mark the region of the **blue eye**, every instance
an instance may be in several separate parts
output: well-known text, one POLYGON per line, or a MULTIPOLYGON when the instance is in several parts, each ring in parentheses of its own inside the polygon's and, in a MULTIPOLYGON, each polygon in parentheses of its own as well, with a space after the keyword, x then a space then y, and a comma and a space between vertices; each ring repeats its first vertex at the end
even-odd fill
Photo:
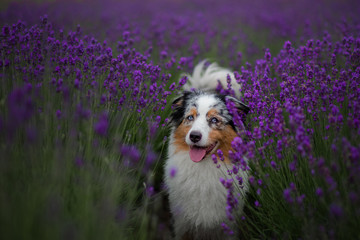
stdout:
POLYGON ((210 120, 211 123, 218 123, 219 121, 216 117, 212 117, 210 120))
POLYGON ((194 119, 193 115, 189 115, 189 117, 188 115, 186 119, 190 121, 193 121, 194 119))

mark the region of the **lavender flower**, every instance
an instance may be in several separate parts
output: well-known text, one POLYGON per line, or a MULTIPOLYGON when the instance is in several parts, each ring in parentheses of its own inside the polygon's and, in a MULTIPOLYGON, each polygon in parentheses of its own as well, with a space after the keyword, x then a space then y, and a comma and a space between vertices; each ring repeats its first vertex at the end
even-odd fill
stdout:
POLYGON ((175 177, 176 173, 177 173, 177 169, 175 168, 171 168, 170 173, 170 177, 173 177, 171 178, 175 177))
POLYGON ((99 118, 98 122, 94 125, 95 132, 101 136, 106 136, 108 129, 109 124, 108 119, 108 115, 107 113, 103 113, 99 118))

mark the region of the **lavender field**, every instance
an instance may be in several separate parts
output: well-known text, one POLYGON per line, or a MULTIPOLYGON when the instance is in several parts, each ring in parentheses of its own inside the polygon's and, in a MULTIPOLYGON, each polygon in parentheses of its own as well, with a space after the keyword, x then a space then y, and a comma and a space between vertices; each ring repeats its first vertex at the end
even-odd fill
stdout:
MULTIPOLYGON (((0 239, 171 239, 171 224, 162 177, 169 131, 167 123, 172 101, 181 91, 186 79, 179 76, 184 72, 191 72, 196 63, 206 59, 234 70, 236 79, 242 86, 242 99, 251 109, 245 120, 247 127, 232 143, 234 151, 230 154, 235 165, 227 174, 247 168, 251 170, 250 187, 242 216, 234 215, 239 194, 230 181, 223 183, 228 190, 227 214, 237 225, 241 233, 238 239, 360 239, 360 1, 348 1, 225 0, 175 0, 120 1, 113 0, 5 1, 0 6, 0 239), (244 157, 249 158, 249 165, 244 164, 244 157)), ((223 225, 224 231, 232 234, 232 230, 223 225)), ((232 89, 218 89, 230 93, 232 89)))

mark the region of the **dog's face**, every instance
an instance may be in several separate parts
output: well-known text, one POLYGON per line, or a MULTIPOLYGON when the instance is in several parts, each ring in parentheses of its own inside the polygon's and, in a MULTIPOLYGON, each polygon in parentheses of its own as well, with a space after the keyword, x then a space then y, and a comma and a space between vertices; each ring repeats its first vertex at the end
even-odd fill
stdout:
POLYGON ((233 101, 238 109, 246 113, 250 110, 248 107, 237 99, 231 97, 213 93, 206 93, 198 91, 199 92, 186 92, 174 101, 173 106, 174 110, 171 116, 171 123, 174 128, 173 132, 174 142, 177 151, 185 151, 189 152, 190 159, 195 162, 199 162, 208 156, 216 152, 217 149, 221 149, 224 154, 226 161, 230 161, 227 158, 228 152, 231 148, 231 142, 237 135, 237 131, 232 120, 232 117, 226 106, 226 100, 233 101))

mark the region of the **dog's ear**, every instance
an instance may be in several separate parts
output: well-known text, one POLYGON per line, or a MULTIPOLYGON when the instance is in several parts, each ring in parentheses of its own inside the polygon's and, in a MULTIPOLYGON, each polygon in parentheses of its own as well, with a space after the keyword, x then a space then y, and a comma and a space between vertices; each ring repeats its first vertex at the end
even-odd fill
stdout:
POLYGON ((231 96, 226 96, 225 99, 227 101, 232 101, 235 105, 235 106, 239 111, 245 113, 243 114, 247 114, 250 110, 249 106, 246 105, 246 104, 239 100, 231 96))
POLYGON ((185 101, 192 92, 188 91, 183 91, 183 93, 172 102, 172 108, 173 110, 184 106, 184 103, 185 101))
POLYGON ((173 101, 171 106, 172 110, 168 124, 171 126, 179 126, 182 121, 184 116, 185 110, 185 102, 188 97, 192 92, 188 91, 184 91, 181 96, 178 97, 173 101))
POLYGON ((172 109, 173 110, 182 106, 183 106, 184 99, 184 95, 182 95, 173 100, 171 107, 172 109))

